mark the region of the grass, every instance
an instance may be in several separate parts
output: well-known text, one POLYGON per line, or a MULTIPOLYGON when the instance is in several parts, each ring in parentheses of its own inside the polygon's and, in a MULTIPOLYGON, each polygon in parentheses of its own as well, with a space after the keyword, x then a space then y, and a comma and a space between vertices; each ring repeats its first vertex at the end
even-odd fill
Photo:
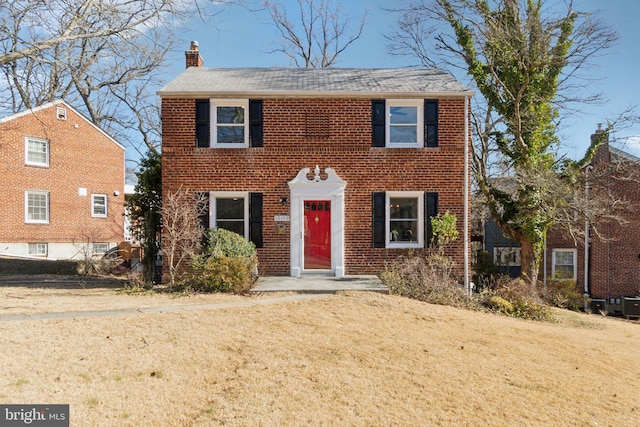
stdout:
MULTIPOLYGON (((407 298, 369 293, 343 293, 327 298, 255 306, 106 317, 0 322, 0 335, 7 344, 0 353, 0 392, 4 403, 69 403, 74 425, 127 426, 297 426, 476 425, 495 426, 518 425, 544 426, 635 425, 640 417, 637 380, 640 376, 640 323, 555 310, 557 323, 535 322, 425 303, 407 298)), ((167 299, 164 295, 123 295, 111 290, 112 304, 120 304, 127 297, 131 305, 193 304, 191 297, 167 299)), ((89 310, 92 299, 101 308, 109 307, 107 293, 83 298, 79 289, 75 304, 89 310)), ((197 296, 207 301, 244 301, 255 298, 219 295, 197 296)), ((41 295, 43 306, 52 310, 57 298, 66 302, 71 295, 41 295)), ((13 288, 11 295, 19 296, 19 289, 13 288)), ((30 305, 41 300, 33 296, 30 305)))

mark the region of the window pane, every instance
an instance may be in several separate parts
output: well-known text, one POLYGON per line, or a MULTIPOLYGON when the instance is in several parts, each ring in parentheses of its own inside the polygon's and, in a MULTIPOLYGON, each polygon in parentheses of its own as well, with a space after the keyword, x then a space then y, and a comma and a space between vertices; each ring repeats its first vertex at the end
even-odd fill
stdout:
POLYGON ((47 143, 43 141, 28 140, 28 150, 27 157, 29 162, 47 164, 47 143))
POLYGON ((245 233, 244 232, 244 220, 218 220, 216 225, 220 228, 225 229, 236 233, 244 237, 245 233))
POLYGON ((389 129, 390 132, 389 139, 391 143, 417 143, 417 126, 390 126, 389 129))
POLYGON ((244 220, 244 198, 216 198, 216 215, 218 220, 225 219, 229 219, 244 220))
POLYGON ((217 124, 243 124, 245 112, 243 107, 238 107, 233 106, 229 107, 217 107, 217 124))
POLYGON ((555 268, 555 273, 556 277, 561 278, 573 278, 574 276, 573 277, 574 270, 573 265, 556 265, 555 268))
POLYGON ((103 216, 107 214, 106 207, 106 197, 104 196, 94 196, 93 201, 93 215, 98 216, 103 216))
POLYGON ((418 199, 410 197, 390 198, 390 222, 391 240, 403 242, 414 241, 418 241, 418 199))
POLYGON ((390 198, 390 219, 404 219, 408 218, 416 220, 418 219, 418 202, 417 198, 390 198))
POLYGON ((568 265, 573 266, 573 252, 567 251, 565 252, 556 252, 556 265, 568 265))
POLYGON ((409 220, 400 221, 396 220, 391 220, 390 224, 391 230, 391 241, 401 241, 405 242, 410 241, 417 241, 417 225, 418 227, 417 220, 413 221, 409 220))
POLYGON ((417 124, 417 107, 413 106, 390 106, 390 124, 417 124))
POLYGON ((29 220, 38 221, 47 221, 47 196, 44 194, 39 194, 29 193, 28 196, 28 207, 27 205, 28 218, 29 220))
POLYGON ((245 126, 223 126, 217 125, 217 143, 220 144, 235 143, 244 144, 245 140, 244 134, 245 126))

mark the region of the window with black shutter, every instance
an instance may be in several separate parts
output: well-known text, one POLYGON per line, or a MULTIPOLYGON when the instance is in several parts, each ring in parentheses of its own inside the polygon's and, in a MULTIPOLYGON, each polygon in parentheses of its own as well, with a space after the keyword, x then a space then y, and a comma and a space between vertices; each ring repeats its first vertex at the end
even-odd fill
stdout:
POLYGON ((385 100, 375 99, 372 102, 372 147, 385 147, 385 130, 386 126, 385 113, 386 109, 385 104, 385 100))
POLYGON ((249 114, 250 136, 250 147, 263 147, 263 100, 249 100, 249 114))

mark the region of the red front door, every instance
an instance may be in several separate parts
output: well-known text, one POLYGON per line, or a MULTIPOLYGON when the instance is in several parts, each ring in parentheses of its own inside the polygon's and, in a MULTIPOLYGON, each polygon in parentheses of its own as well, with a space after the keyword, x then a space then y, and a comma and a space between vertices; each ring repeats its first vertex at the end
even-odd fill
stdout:
POLYGON ((331 202, 322 200, 306 200, 304 203, 304 269, 331 269, 331 202))

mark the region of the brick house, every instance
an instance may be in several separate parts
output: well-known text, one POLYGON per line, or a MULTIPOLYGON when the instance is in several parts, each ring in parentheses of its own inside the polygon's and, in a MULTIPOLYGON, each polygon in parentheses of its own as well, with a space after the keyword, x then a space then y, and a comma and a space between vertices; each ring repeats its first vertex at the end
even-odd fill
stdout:
POLYGON ((162 103, 162 177, 163 193, 183 187, 209 196, 207 226, 226 228, 237 232, 257 244, 261 275, 298 275, 316 273, 338 276, 379 273, 387 262, 403 254, 425 248, 432 236, 429 218, 446 210, 456 215, 461 237, 447 248, 447 254, 455 260, 461 281, 468 271, 468 180, 468 105, 473 93, 446 73, 436 70, 414 69, 294 69, 272 68, 228 69, 205 68, 195 41, 186 53, 187 69, 159 91, 162 103))
MULTIPOLYGON (((605 218, 597 222, 597 236, 591 224, 577 224, 587 230, 588 239, 583 238, 576 241, 558 229, 553 229, 548 232, 545 264, 548 277, 564 277, 576 280, 578 289, 592 299, 605 304, 608 312, 622 312, 621 305, 625 297, 640 297, 640 218, 638 211, 640 204, 640 158, 604 143, 597 151, 590 165, 585 170, 597 184, 593 184, 589 190, 594 194, 598 191, 610 192, 614 199, 621 200, 624 208, 605 212, 626 219, 624 224, 605 218)), ((591 138, 595 137, 602 131, 598 130, 591 138)))
POLYGON ((80 259, 89 253, 100 255, 124 240, 124 147, 63 101, 56 101, 0 119, 0 212, 0 254, 15 256, 32 256, 51 259, 80 259))

